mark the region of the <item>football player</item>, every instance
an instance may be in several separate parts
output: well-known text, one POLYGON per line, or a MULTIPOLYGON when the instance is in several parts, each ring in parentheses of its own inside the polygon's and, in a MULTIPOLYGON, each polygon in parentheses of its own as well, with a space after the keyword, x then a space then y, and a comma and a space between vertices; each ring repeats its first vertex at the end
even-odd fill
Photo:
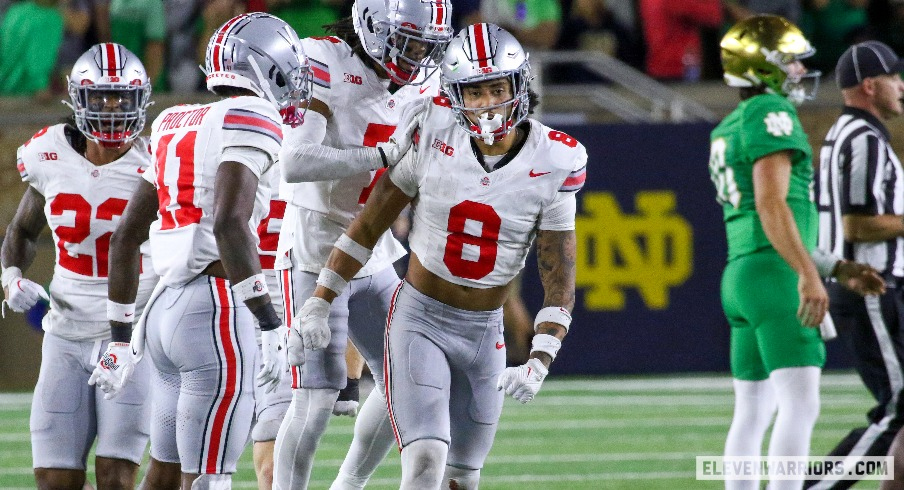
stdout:
MULTIPOLYGON (((351 16, 327 27, 332 36, 302 40, 312 66, 314 94, 303 125, 288 133, 279 158, 284 180, 303 183, 286 187, 283 194, 296 217, 284 224, 280 242, 293 244, 296 298, 309 298, 333 244, 360 210, 389 161, 376 146, 387 142, 398 124, 402 107, 410 100, 436 95, 440 89, 435 67, 452 35, 450 0, 427 1, 415 0, 357 0, 351 16), (336 158, 339 150, 353 151, 355 158, 336 158)), ((391 295, 399 281, 392 264, 407 252, 389 231, 382 236, 372 258, 356 276, 348 292, 333 303, 331 317, 332 341, 325 349, 298 351, 296 378, 293 406, 279 430, 275 452, 275 489, 305 488, 308 484, 315 450, 333 412, 342 412, 344 403, 336 404, 340 391, 348 382, 344 355, 348 337, 356 344, 374 374, 376 386, 359 413, 353 441, 333 488, 362 488, 392 446, 393 438, 382 388, 383 336, 391 295)), ((311 313, 311 304, 299 309, 295 318, 311 313)))
POLYGON ((152 395, 155 406, 151 434, 151 463, 162 471, 147 476, 147 485, 170 486, 174 467, 180 469, 182 488, 228 488, 251 427, 254 408, 253 379, 256 371, 255 318, 260 328, 262 365, 256 382, 269 388, 278 384, 285 364, 284 327, 272 303, 256 247, 256 228, 268 212, 261 204, 269 203, 265 173, 275 163, 282 140, 282 124, 299 124, 310 90, 309 66, 295 31, 283 21, 269 14, 253 13, 231 18, 212 35, 206 51, 207 87, 222 99, 207 105, 181 105, 164 110, 152 125, 152 147, 156 161, 137 189, 111 244, 110 310, 112 335, 115 342, 95 370, 100 385, 114 396, 126 383, 130 370, 146 346, 153 363, 152 395), (137 267, 137 243, 149 236, 161 282, 132 338, 130 313, 137 267))
POLYGON ((480 472, 494 439, 505 392, 525 404, 536 396, 570 326, 575 293, 575 193, 582 188, 586 175, 587 152, 577 140, 527 117, 535 98, 528 87, 531 77, 527 55, 513 35, 493 24, 475 24, 461 31, 449 45, 441 64, 441 82, 446 95, 411 103, 392 139, 402 153, 411 142, 413 149, 378 182, 363 211, 335 244, 297 327, 306 349, 321 349, 331 343, 331 302, 347 293, 356 274, 369 261, 380 238, 405 206, 412 204, 411 255, 407 276, 394 293, 387 323, 384 379, 391 423, 402 452, 402 489, 478 488, 480 472), (545 306, 537 315, 530 359, 524 365, 505 369, 502 306, 535 238, 545 306))
MULTIPOLYGON (((758 15, 739 22, 727 32, 720 43, 725 83, 740 90, 741 103, 712 132, 709 168, 723 211, 728 240, 728 261, 722 278, 721 295, 723 308, 731 328, 731 367, 736 401, 733 419, 726 441, 725 457, 759 457, 765 432, 775 418, 768 452, 770 456, 808 456, 811 434, 819 412, 819 380, 826 353, 819 329, 829 302, 821 277, 834 276, 843 284, 863 294, 883 291, 884 283, 874 269, 814 251, 818 221, 813 195, 813 169, 810 145, 798 119, 795 105, 813 97, 820 72, 808 72, 801 61, 815 52, 800 30, 781 16, 758 15)), ((726 488, 759 488, 758 480, 726 481, 726 488)), ((802 480, 772 482, 774 488, 801 488, 802 480)))
MULTIPOLYGON (((55 266, 49 294, 50 310, 43 319, 42 363, 32 405, 30 425, 34 472, 37 488, 81 489, 86 479, 86 459, 93 442, 97 440, 95 467, 98 488, 133 488, 148 437, 150 409, 147 397, 150 370, 145 366, 136 367, 131 385, 115 400, 105 399, 100 391, 88 386, 90 372, 111 341, 105 306, 108 277, 108 252, 111 236, 141 176, 151 163, 147 139, 138 137, 144 126, 152 88, 142 62, 122 45, 107 43, 93 46, 76 61, 67 82, 74 120, 42 129, 18 149, 16 163, 23 180, 29 185, 7 230, 0 255, 3 264, 2 283, 7 304, 15 312, 25 312, 41 297, 49 299, 42 287, 22 276, 33 261, 39 233, 49 225, 57 249, 55 266)), ((136 250, 135 302, 131 315, 140 314, 158 278, 151 267, 148 246, 139 242, 140 250, 136 250)))

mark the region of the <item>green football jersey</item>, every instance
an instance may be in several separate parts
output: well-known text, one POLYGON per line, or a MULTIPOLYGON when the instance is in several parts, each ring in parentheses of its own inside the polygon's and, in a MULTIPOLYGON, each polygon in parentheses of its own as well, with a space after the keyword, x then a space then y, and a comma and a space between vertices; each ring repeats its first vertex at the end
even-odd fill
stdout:
POLYGON ((811 149, 794 107, 786 98, 772 94, 763 94, 745 100, 711 132, 711 149, 709 167, 711 178, 716 187, 718 202, 722 205, 727 236, 729 261, 756 252, 773 248, 765 234, 755 206, 753 179, 753 165, 760 158, 779 151, 792 150, 792 168, 787 202, 792 212, 804 245, 811 251, 816 245, 818 219, 813 194, 813 173, 811 149))

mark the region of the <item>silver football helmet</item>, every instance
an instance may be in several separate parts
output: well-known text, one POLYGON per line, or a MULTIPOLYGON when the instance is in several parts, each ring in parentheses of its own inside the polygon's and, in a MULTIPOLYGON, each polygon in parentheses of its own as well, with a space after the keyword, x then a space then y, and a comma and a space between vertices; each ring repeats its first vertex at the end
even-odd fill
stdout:
POLYGON ((207 46, 205 61, 206 84, 209 90, 220 85, 247 89, 274 104, 282 116, 285 124, 296 126, 301 123, 312 92, 312 81, 309 61, 304 53, 297 34, 292 27, 277 17, 265 13, 255 12, 234 17, 225 23, 212 35, 207 46))
POLYGON ((356 0, 353 5, 352 16, 354 28, 367 54, 385 69, 392 81, 401 85, 420 85, 436 70, 446 46, 454 34, 451 24, 451 0, 356 0))
POLYGON ((513 35, 494 24, 479 23, 469 26, 458 33, 448 46, 441 64, 441 82, 460 126, 471 135, 482 139, 488 144, 501 140, 509 131, 527 117, 529 110, 529 84, 531 77, 528 55, 513 35), (467 85, 502 78, 510 79, 513 98, 503 103, 484 107, 464 107, 463 90, 467 85), (491 119, 486 118, 488 111, 499 112, 509 115, 506 120, 498 116, 491 119), (480 118, 475 124, 466 116, 467 111, 480 118))
POLYGON ((146 120, 146 109, 150 104, 151 86, 145 69, 140 59, 120 44, 103 43, 93 46, 77 59, 68 78, 68 91, 71 102, 63 102, 73 109, 77 128, 90 140, 106 147, 118 147, 136 138, 144 128, 146 120))

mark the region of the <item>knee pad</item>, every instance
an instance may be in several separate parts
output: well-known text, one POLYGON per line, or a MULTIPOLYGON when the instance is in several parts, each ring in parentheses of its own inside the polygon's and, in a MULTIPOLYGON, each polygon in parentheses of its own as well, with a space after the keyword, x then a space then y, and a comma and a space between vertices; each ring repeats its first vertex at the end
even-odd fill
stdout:
POLYGON ((231 490, 231 474, 202 474, 192 483, 191 488, 193 490, 231 490))
POLYGON ((443 477, 443 488, 448 488, 452 490, 477 490, 479 485, 480 473, 480 469, 469 469, 446 465, 445 469, 445 473, 443 477))
POLYGON ((403 480, 401 489, 438 488, 442 480, 443 470, 448 452, 448 445, 443 441, 435 439, 420 439, 411 443, 404 448, 401 453, 403 480))

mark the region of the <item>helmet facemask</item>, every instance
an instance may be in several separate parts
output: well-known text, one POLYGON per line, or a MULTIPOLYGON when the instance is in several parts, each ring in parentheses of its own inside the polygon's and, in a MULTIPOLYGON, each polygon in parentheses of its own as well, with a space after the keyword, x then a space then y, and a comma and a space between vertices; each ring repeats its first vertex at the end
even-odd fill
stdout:
POLYGON ((422 33, 407 27, 403 27, 388 35, 384 44, 385 48, 382 65, 391 79, 401 85, 419 85, 428 79, 439 66, 450 37, 439 39, 429 39, 424 37, 422 33))
POLYGON ((484 78, 443 83, 443 88, 449 99, 459 125, 470 135, 483 140, 484 144, 491 145, 502 140, 509 132, 527 117, 529 110, 529 68, 526 63, 518 70, 484 78), (508 80, 512 98, 501 103, 478 107, 467 107, 465 103, 465 91, 472 85, 494 80, 508 80), (493 118, 487 117, 493 113, 493 118))
POLYGON ((146 110, 151 91, 150 86, 133 85, 129 86, 85 84, 79 85, 69 83, 69 93, 75 114, 76 125, 85 136, 104 147, 117 148, 137 137, 143 129, 146 121, 146 110))
POLYGON ((804 70, 800 60, 811 57, 815 52, 814 48, 802 54, 784 54, 777 51, 769 51, 763 48, 764 55, 767 61, 778 67, 785 75, 784 79, 778 89, 768 88, 774 93, 786 96, 794 105, 799 105, 808 100, 813 100, 816 96, 818 89, 821 72, 817 70, 811 71, 804 70))

